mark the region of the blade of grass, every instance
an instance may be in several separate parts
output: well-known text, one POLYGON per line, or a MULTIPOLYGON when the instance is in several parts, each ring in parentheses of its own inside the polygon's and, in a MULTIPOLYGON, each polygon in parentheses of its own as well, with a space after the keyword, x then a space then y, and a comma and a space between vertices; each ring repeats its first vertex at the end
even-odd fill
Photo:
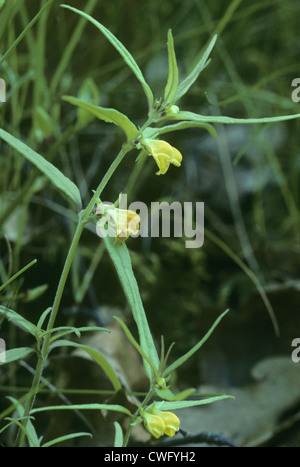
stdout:
MULTIPOLYGON (((86 22, 84 18, 81 18, 74 30, 64 50, 63 49, 63 54, 57 67, 56 68, 54 75, 51 80, 50 87, 50 95, 55 95, 56 91, 62 77, 70 62, 72 54, 76 46, 79 42, 81 38, 84 27, 86 22)), ((85 8, 87 14, 91 14, 93 10, 98 2, 98 0, 89 0, 85 8)))
MULTIPOLYGON (((1 58, 0 61, 0 66, 6 60, 8 56, 11 52, 19 43, 24 37, 29 29, 34 25, 47 8, 49 8, 51 4, 52 4, 54 0, 48 0, 48 1, 35 16, 26 27, 5 53, 1 58)), ((15 7, 16 6, 12 7, 15 8, 15 7)))

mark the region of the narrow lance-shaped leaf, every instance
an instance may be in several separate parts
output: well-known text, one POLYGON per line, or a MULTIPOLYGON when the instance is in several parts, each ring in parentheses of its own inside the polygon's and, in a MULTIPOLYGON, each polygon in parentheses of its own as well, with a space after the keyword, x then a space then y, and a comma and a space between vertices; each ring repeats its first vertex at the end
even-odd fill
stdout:
POLYGON ((159 374, 156 367, 154 366, 152 362, 145 353, 141 347, 138 343, 134 338, 127 326, 119 318, 115 317, 117 321, 121 326, 128 339, 140 354, 142 357, 149 365, 152 369, 154 374, 158 379, 159 375, 159 374))
POLYGON ((113 386, 116 391, 120 390, 122 386, 115 372, 110 364, 104 356, 94 349, 89 346, 66 340, 57 340, 51 344, 51 350, 58 347, 67 346, 77 348, 87 353, 94 361, 96 363, 100 366, 107 376, 111 382, 113 386))
POLYGON ((210 42, 208 46, 197 63, 193 69, 183 81, 179 85, 175 97, 175 101, 179 100, 188 90, 193 84, 197 79, 202 70, 208 65, 209 61, 209 56, 215 44, 217 39, 217 35, 214 35, 210 42))
POLYGON ((156 404, 156 408, 160 410, 170 411, 182 409, 204 405, 210 404, 214 402, 226 399, 234 399, 234 396, 222 394, 223 395, 218 395, 202 399, 196 400, 169 401, 165 401, 157 402, 156 404))
POLYGON ((63 4, 62 7, 70 10, 80 15, 85 18, 97 27, 101 32, 105 36, 121 55, 125 62, 131 69, 141 84, 147 97, 149 109, 152 108, 153 102, 153 94, 149 86, 146 82, 142 73, 139 67, 133 57, 120 41, 104 26, 98 21, 89 15, 79 10, 68 5, 63 4))
MULTIPOLYGON (((26 429, 28 436, 29 445, 32 447, 39 447, 40 445, 39 439, 35 429, 34 425, 30 419, 28 419, 27 422, 26 429)), ((24 415, 24 408, 22 404, 16 399, 12 397, 8 396, 7 398, 16 406, 16 409, 21 419, 24 415)))
POLYGON ((168 65, 169 67, 168 78, 164 94, 164 99, 166 103, 172 103, 176 93, 178 85, 178 70, 175 52, 174 47, 174 43, 172 33, 170 29, 168 32, 168 65))
MULTIPOLYGON (((104 239, 106 247, 115 267, 126 296, 132 311, 133 317, 137 325, 141 347, 156 368, 159 366, 159 360, 147 319, 141 298, 137 282, 132 269, 131 259, 126 244, 121 245, 115 243, 115 239, 107 236, 104 239)), ((144 359, 145 370, 150 380, 152 379, 152 370, 148 363, 144 359)))
POLYGON ((300 113, 294 114, 271 117, 251 118, 237 118, 225 116, 211 116, 201 115, 193 112, 185 111, 181 111, 176 115, 176 119, 179 119, 187 121, 189 120, 195 122, 211 123, 232 124, 244 124, 267 123, 273 123, 295 119, 300 118, 300 113))
POLYGON ((121 425, 117 422, 114 422, 115 432, 114 448, 115 447, 122 447, 123 445, 123 433, 121 425))
POLYGON ((11 363, 18 360, 26 357, 31 353, 35 352, 35 350, 31 348, 27 347, 20 347, 18 348, 10 349, 5 352, 5 359, 4 361, 0 361, 0 366, 4 365, 5 364, 11 363))
POLYGON ((222 313, 209 330, 206 334, 200 341, 181 357, 179 358, 168 367, 167 367, 163 373, 164 378, 166 376, 172 372, 181 365, 192 356, 195 352, 199 350, 209 337, 212 333, 223 317, 227 314, 229 310, 227 310, 223 313, 222 313))
POLYGON ((214 127, 208 123, 201 122, 187 121, 180 121, 180 122, 168 125, 158 128, 151 128, 150 132, 148 127, 147 137, 155 138, 163 134, 168 133, 175 131, 182 130, 189 128, 201 128, 207 130, 213 137, 217 137, 217 133, 214 127))
POLYGON ((0 286, 0 291, 6 287, 7 285, 13 281, 23 273, 29 268, 33 265, 36 264, 37 260, 36 259, 32 261, 16 273, 5 282, 5 283, 0 286))
POLYGON ((158 397, 163 400, 172 401, 179 401, 187 398, 191 396, 192 396, 195 391, 195 389, 194 388, 190 388, 183 391, 179 393, 174 393, 168 388, 158 388, 156 385, 155 390, 155 392, 158 397))
POLYGON ((55 406, 43 407, 32 409, 30 413, 33 414, 39 412, 53 410, 104 410, 120 412, 130 416, 132 415, 130 411, 126 408, 122 406, 115 404, 107 404, 93 403, 89 403, 91 404, 61 405, 55 406))
POLYGON ((0 315, 1 315, 5 317, 15 325, 21 328, 22 328, 31 334, 35 337, 36 337, 38 330, 36 326, 28 320, 21 315, 14 311, 0 305, 0 315))
POLYGON ((92 434, 87 432, 81 432, 77 433, 73 433, 61 436, 54 439, 43 444, 41 447, 51 447, 56 444, 72 439, 79 437, 88 436, 92 438, 92 434))
POLYGON ((80 210, 82 205, 81 196, 78 187, 58 169, 52 164, 43 157, 28 146, 4 130, 0 128, 0 138, 2 139, 32 163, 43 173, 48 177, 53 184, 63 192, 76 203, 80 210))
POLYGON ((116 110, 111 108, 106 108, 91 104, 83 100, 69 96, 65 96, 64 100, 81 108, 89 112, 98 118, 104 121, 109 123, 113 123, 124 131, 126 135, 128 142, 136 138, 139 134, 138 130, 134 124, 130 120, 127 116, 116 110))

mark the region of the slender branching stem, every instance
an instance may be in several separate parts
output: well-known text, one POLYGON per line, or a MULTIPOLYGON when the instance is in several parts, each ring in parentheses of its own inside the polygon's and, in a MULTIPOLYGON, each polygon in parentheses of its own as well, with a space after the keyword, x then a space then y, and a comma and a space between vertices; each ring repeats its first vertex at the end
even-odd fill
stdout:
MULTIPOLYGON (((97 200, 106 186, 108 182, 126 154, 133 148, 130 144, 125 144, 107 171, 87 206, 79 215, 79 219, 66 259, 59 282, 53 304, 47 327, 47 331, 51 331, 53 329, 59 309, 65 286, 72 264, 74 256, 84 228, 89 219, 92 210, 97 200)), ((27 401, 24 411, 23 424, 23 430, 19 430, 16 441, 16 446, 21 447, 25 445, 26 428, 29 415, 34 403, 45 365, 50 349, 51 332, 48 332, 45 336, 41 350, 37 352, 38 356, 38 359, 34 377, 32 383, 31 392, 31 396, 27 401)))

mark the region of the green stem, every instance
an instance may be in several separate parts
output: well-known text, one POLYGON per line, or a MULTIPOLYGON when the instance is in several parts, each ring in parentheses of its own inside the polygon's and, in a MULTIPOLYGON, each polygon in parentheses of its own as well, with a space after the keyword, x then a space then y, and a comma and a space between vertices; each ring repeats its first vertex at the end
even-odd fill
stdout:
MULTIPOLYGON (((66 283, 75 253, 85 225, 88 221, 91 212, 94 206, 96 201, 100 196, 105 187, 118 166, 124 157, 132 148, 130 145, 123 145, 121 150, 107 171, 86 208, 79 214, 79 221, 74 234, 63 269, 57 289, 47 327, 47 331, 51 331, 53 329, 66 283)), ((51 332, 48 332, 45 337, 41 352, 38 353, 38 361, 31 389, 32 396, 27 401, 24 411, 24 416, 22 425, 24 429, 20 430, 19 431, 16 442, 16 446, 20 447, 24 446, 25 442, 26 429, 28 417, 33 406, 40 382, 49 351, 51 335, 51 332)))
POLYGON ((147 405, 150 400, 154 394, 154 390, 151 388, 145 397, 143 401, 132 417, 132 420, 127 429, 125 434, 122 447, 127 447, 132 430, 134 425, 133 424, 139 415, 139 409, 142 408, 144 409, 147 405))
POLYGON ((26 427, 27 427, 28 417, 32 406, 33 406, 37 392, 37 389, 39 385, 41 377, 44 364, 43 359, 41 352, 38 352, 38 360, 34 376, 30 393, 32 395, 27 399, 24 411, 24 417, 22 421, 23 430, 19 429, 15 445, 18 447, 23 447, 25 443, 26 427))

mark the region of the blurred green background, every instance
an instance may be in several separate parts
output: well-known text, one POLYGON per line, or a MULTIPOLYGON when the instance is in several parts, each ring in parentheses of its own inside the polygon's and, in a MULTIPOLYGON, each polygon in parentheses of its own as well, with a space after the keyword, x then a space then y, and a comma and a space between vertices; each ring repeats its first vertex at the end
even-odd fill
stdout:
MULTIPOLYGON (((252 382, 251 367, 262 359, 282 355, 290 359, 292 339, 300 335, 299 309, 300 299, 299 199, 300 185, 299 120, 276 124, 216 126, 218 137, 215 141, 205 130, 193 129, 171 134, 166 139, 184 155, 181 169, 171 167, 166 175, 157 177, 155 163, 150 157, 141 171, 135 161, 136 153, 130 153, 105 190, 104 199, 113 203, 121 191, 127 192, 129 201, 188 201, 205 203, 205 242, 200 249, 186 249, 183 238, 128 239, 128 245, 150 325, 157 342, 163 334, 167 345, 176 342, 171 357, 179 356, 199 340, 222 311, 230 307, 230 312, 200 353, 179 371, 177 376, 179 388, 205 384, 244 387, 252 382), (270 314, 257 288, 259 283, 265 291, 279 326, 280 336, 276 336, 270 314)), ((243 118, 262 117, 299 113, 300 104, 291 100, 291 81, 300 75, 298 28, 300 5, 296 0, 209 2, 204 0, 86 1, 73 0, 67 3, 91 14, 109 29, 135 57, 156 97, 162 96, 167 77, 167 30, 172 29, 181 79, 189 71, 214 33, 219 34, 211 62, 179 104, 181 108, 205 115, 224 115, 243 118)), ((123 142, 123 134, 111 125, 90 118, 81 129, 77 125, 77 109, 62 100, 63 95, 83 96, 92 102, 118 109, 139 125, 146 121, 147 105, 141 86, 108 41, 92 26, 54 0, 52 4, 1 63, 0 76, 7 84, 7 101, 0 104, 0 125, 56 165, 78 185, 86 204, 123 142)), ((36 322, 41 312, 51 305, 74 227, 69 204, 41 174, 1 141, 0 158, 0 284, 34 258, 39 261, 18 281, 5 290, 0 301, 36 322), (33 289, 43 285, 42 294, 35 297, 33 289)), ((116 310, 130 322, 130 314, 116 275, 99 239, 92 228, 84 233, 67 287, 58 321, 62 324, 81 324, 95 319, 106 325, 116 310)), ((46 2, 33 0, 6 0, 0 11, 0 55, 4 55, 14 41, 46 2)), ((29 337, 1 321, 0 335, 13 347, 31 344, 29 337)), ((0 385, 19 384, 17 369, 13 376, 0 374, 0 385)), ((29 385, 27 373, 21 377, 21 385, 29 385)))

